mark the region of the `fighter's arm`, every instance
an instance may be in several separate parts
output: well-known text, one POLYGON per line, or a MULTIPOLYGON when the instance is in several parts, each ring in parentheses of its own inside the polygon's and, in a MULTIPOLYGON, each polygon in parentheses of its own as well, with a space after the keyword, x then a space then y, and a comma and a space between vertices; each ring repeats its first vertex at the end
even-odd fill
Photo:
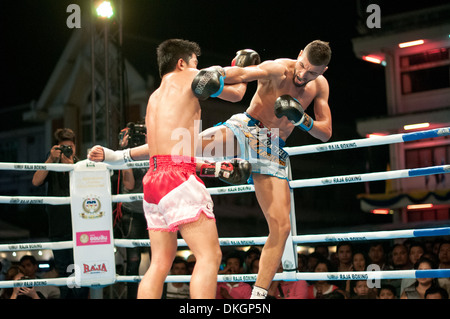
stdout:
POLYGON ((247 83, 237 83, 235 84, 225 84, 222 92, 218 97, 218 98, 231 102, 236 102, 240 101, 244 97, 247 87, 247 83))
POLYGON ((245 83, 260 80, 268 80, 273 77, 284 77, 286 70, 286 66, 276 60, 272 60, 268 61, 265 61, 258 65, 245 67, 224 67, 226 73, 225 84, 241 83, 245 83))
POLYGON ((88 155, 88 159, 92 161, 98 162, 102 162, 104 161, 110 164, 121 164, 132 161, 136 161, 149 159, 148 145, 144 144, 130 149, 115 151, 109 149, 99 145, 94 146, 90 151, 88 155))
POLYGON ((328 141, 332 135, 332 118, 330 108, 328 103, 329 91, 329 86, 325 78, 321 78, 318 82, 319 86, 318 94, 314 100, 314 113, 315 117, 314 124, 309 133, 314 137, 324 142, 328 141))
POLYGON ((243 99, 246 92, 248 82, 259 80, 269 79, 272 77, 277 77, 284 76, 285 67, 274 61, 268 61, 256 66, 249 66, 244 68, 240 67, 226 67, 224 68, 226 75, 224 82, 225 84, 222 93, 217 97, 232 102, 237 102, 243 99))
POLYGON ((122 182, 124 187, 128 190, 133 190, 135 186, 135 181, 133 171, 132 169, 122 170, 122 182))

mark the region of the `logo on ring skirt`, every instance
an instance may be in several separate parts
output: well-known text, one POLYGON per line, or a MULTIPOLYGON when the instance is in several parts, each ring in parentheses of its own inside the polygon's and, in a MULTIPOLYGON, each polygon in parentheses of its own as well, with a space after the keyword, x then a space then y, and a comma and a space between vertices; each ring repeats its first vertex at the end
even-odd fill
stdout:
POLYGON ((82 206, 83 212, 79 215, 84 219, 88 219, 99 218, 103 216, 104 212, 99 210, 101 210, 101 203, 99 199, 95 197, 88 197, 83 200, 82 206))

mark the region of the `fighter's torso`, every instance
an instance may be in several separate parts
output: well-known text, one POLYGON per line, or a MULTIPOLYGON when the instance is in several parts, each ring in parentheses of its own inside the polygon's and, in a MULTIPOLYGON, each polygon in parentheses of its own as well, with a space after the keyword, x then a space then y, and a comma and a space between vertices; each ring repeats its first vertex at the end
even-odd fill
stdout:
POLYGON ((146 122, 147 130, 147 139, 151 156, 158 155, 175 155, 194 156, 194 138, 198 136, 199 132, 198 122, 201 117, 201 111, 199 101, 193 94, 191 87, 192 80, 199 71, 195 69, 189 69, 182 72, 176 72, 165 75, 162 80, 160 87, 150 96, 147 108, 146 122))
POLYGON ((251 116, 261 121, 266 127, 279 129, 280 137, 285 141, 295 127, 286 117, 280 119, 275 116, 274 111, 274 105, 277 98, 283 95, 287 94, 297 99, 305 110, 312 103, 318 92, 317 79, 308 83, 302 87, 295 86, 293 81, 294 73, 295 60, 283 59, 274 61, 286 65, 285 74, 280 77, 274 77, 267 80, 259 80, 256 92, 247 111, 251 116))

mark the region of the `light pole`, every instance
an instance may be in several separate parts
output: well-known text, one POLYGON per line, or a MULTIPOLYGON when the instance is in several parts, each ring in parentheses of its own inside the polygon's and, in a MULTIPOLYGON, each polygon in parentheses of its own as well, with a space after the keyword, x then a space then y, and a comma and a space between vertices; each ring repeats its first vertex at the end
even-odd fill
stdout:
POLYGON ((91 72, 92 92, 91 96, 92 110, 92 135, 93 145, 103 141, 107 147, 117 148, 117 139, 113 139, 117 134, 124 121, 123 80, 122 35, 122 21, 121 16, 122 0, 106 1, 91 0, 91 6, 92 10, 91 19, 91 72), (103 99, 97 100, 97 94, 103 92, 103 99))

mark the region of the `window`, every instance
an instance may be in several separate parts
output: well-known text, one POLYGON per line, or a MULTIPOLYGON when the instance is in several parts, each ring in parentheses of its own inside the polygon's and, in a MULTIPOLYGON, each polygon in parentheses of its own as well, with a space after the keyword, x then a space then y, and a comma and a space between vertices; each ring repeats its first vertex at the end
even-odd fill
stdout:
MULTIPOLYGON (((410 148, 405 150, 405 167, 409 169, 432 166, 445 165, 450 164, 450 145, 447 137, 443 137, 439 138, 435 138, 424 142, 429 146, 419 147, 420 143, 415 142, 409 143, 404 143, 410 148), (430 145, 431 140, 435 145, 430 145)), ((416 209, 407 210, 407 222, 414 222, 435 221, 448 220, 450 217, 450 209, 448 205, 436 205, 430 208, 414 210, 416 209)), ((432 184, 436 186, 430 187, 430 191, 443 190, 448 189, 448 174, 436 174, 436 175, 425 176, 425 189, 428 189, 428 185, 432 184)))
POLYGON ((450 145, 442 145, 440 146, 430 147, 414 149, 410 149, 405 151, 405 168, 409 169, 432 166, 443 165, 450 163, 450 145))
POLYGON ((402 92, 403 95, 420 92, 445 88, 450 88, 450 59, 449 48, 440 48, 431 50, 417 54, 400 57, 401 78, 402 92))
POLYGON ((424 210, 412 210, 407 213, 408 222, 412 222, 433 221, 444 221, 450 219, 450 209, 446 207, 441 207, 443 208, 424 210))

